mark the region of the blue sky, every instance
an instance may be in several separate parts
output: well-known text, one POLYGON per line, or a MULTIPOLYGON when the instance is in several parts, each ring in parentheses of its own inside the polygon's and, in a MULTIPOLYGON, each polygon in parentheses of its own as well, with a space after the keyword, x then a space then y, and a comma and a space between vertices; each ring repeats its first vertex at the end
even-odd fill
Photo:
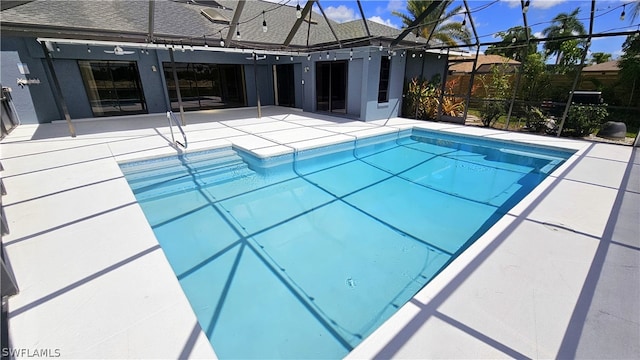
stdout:
MULTIPOLYGON (((472 14, 481 43, 494 41, 494 34, 522 24, 522 18, 519 0, 505 0, 493 1, 467 0, 472 14)), ((583 0, 530 0, 531 6, 526 16, 534 34, 541 34, 542 30, 550 25, 551 19, 560 13, 569 13, 579 6, 580 10, 579 17, 588 31, 591 2, 583 0)), ((594 21, 594 33, 630 31, 637 31, 640 27, 640 17, 632 23, 630 19, 631 5, 630 0, 597 0, 596 5, 596 17, 594 21), (625 3, 627 16, 624 20, 619 20, 625 3)), ((368 19, 400 28, 402 23, 399 17, 392 15, 393 11, 405 12, 406 6, 406 0, 361 0, 365 15, 368 19)), ((361 18, 356 0, 331 1, 319 0, 327 16, 338 22, 343 22, 361 18)), ((591 48, 591 52, 604 52, 612 54, 615 59, 621 55, 621 49, 625 36, 594 39, 591 48)), ((463 5, 462 1, 455 1, 452 6, 463 5)), ((464 15, 460 14, 458 21, 461 21, 464 15)))

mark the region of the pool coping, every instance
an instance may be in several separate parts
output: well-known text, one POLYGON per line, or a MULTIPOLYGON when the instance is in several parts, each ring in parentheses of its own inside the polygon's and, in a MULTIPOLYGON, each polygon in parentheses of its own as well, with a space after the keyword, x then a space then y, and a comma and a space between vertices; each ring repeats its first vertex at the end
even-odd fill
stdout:
MULTIPOLYGON (((64 124, 22 125, 2 141, 4 178, 8 193, 3 200, 12 233, 2 238, 22 293, 9 299, 12 346, 22 348, 60 348, 64 357, 137 358, 164 357, 215 358, 186 300, 164 256, 152 248, 158 244, 149 227, 136 223, 137 231, 115 231, 119 237, 137 233, 136 239, 113 250, 109 242, 114 241, 112 217, 125 221, 140 221, 141 212, 116 163, 177 152, 167 145, 168 135, 164 117, 147 116, 138 127, 121 119, 79 123, 77 139, 66 137, 64 124), (87 210, 68 208, 53 199, 79 203, 89 195, 106 205, 87 210), (161 279, 162 288, 140 286, 131 278, 161 279), (73 336, 95 322, 104 325, 100 331, 77 337, 73 336), (124 310, 131 320, 116 315, 111 320, 104 308, 116 311, 124 310), (114 301, 114 288, 130 295, 127 300, 114 301), (95 245, 90 247, 78 240, 90 233, 95 245), (94 175, 67 176, 66 170, 90 172, 94 175), (94 193, 92 188, 112 191, 112 197, 94 193), (105 230, 105 234, 85 228, 86 222, 105 230), (64 179, 56 184, 46 183, 54 174, 64 179), (48 244, 56 242, 70 246, 64 250, 48 244), (56 151, 69 157, 61 159, 48 153, 56 151), (112 127, 120 125, 134 128, 116 131, 112 127), (76 260, 80 253, 87 257, 86 261, 76 260), (78 146, 87 152, 72 150, 78 146), (110 259, 101 262, 102 254, 110 259)), ((422 290, 416 296, 346 357, 352 358, 397 357, 553 357, 558 354, 581 286, 567 284, 583 282, 596 250, 597 238, 602 236, 632 148, 440 123, 430 123, 398 118, 366 123, 274 107, 266 109, 264 119, 256 119, 248 108, 231 116, 223 111, 187 113, 192 122, 186 129, 192 151, 234 145, 268 157, 292 146, 300 148, 340 141, 344 136, 391 132, 413 127, 573 149, 578 151, 422 290), (548 231, 570 239, 582 255, 576 259, 561 246, 552 244, 553 265, 564 270, 562 280, 545 285, 535 281, 519 285, 515 279, 528 273, 518 252, 535 253, 535 233, 548 231), (596 199, 577 199, 571 209, 600 208, 595 214, 566 216, 553 209, 563 204, 548 195, 560 192, 579 193, 587 189, 596 193, 596 199), (528 299, 519 311, 508 305, 524 291, 544 294, 541 301, 528 299), (461 297, 475 301, 480 314, 471 314, 461 303, 461 297), (501 297, 487 296, 502 283, 514 287, 501 297), (546 317, 531 309, 546 309, 550 297, 557 308, 546 317), (506 308, 518 325, 506 326, 500 318, 506 308), (519 267, 516 275, 499 271, 500 264, 519 267), (590 169, 595 162, 605 169, 594 174, 590 169), (564 298, 549 293, 551 289, 564 290, 564 298), (477 286, 470 285, 468 279, 479 279, 477 286), (568 264, 579 265, 567 270, 568 264)), ((524 262, 533 270, 539 265, 524 262)), ((543 255, 536 254, 545 265, 543 255)))

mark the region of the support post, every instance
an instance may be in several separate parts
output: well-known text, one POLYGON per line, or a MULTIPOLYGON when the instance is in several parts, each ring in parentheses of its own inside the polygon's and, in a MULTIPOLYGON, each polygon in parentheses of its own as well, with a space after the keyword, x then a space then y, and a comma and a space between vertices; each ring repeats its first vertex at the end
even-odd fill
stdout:
POLYGON ((70 134, 72 137, 76 137, 76 133, 75 128, 71 120, 67 105, 62 92, 53 64, 51 57, 45 43, 41 42, 41 46, 45 56, 50 73, 51 77, 54 87, 54 91, 56 99, 62 110, 69 129, 70 134))
POLYGON ((258 86, 257 67, 257 54, 254 52, 252 55, 253 59, 255 87, 256 92, 257 106, 258 119, 261 119, 261 104, 259 90, 258 86))
POLYGON ((583 53, 581 59, 576 75, 573 82, 571 91, 564 110, 560 125, 558 129, 557 137, 560 137, 563 129, 564 125, 572 100, 574 92, 581 74, 588 51, 591 44, 591 40, 593 32, 593 28, 595 9, 595 0, 592 0, 591 5, 590 22, 589 33, 587 38, 587 42, 583 53))
MULTIPOLYGON (((172 69, 173 77, 177 95, 179 107, 181 123, 182 126, 186 126, 184 118, 184 112, 179 83, 174 57, 174 49, 170 47, 169 51, 172 69)), ((171 105, 169 105, 170 110, 171 112, 171 105)))

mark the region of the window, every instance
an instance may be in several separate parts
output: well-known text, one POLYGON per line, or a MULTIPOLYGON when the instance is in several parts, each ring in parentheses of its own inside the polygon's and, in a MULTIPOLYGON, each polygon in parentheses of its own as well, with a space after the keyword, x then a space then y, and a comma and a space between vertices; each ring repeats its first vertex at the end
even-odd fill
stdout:
POLYGON ((144 98, 136 62, 132 61, 78 61, 78 63, 94 116, 105 116, 138 114, 147 113, 146 104, 144 98))
POLYGON ((383 56, 381 59, 380 76, 379 83, 378 98, 378 102, 388 102, 389 99, 388 94, 389 86, 390 70, 390 66, 391 60, 387 57, 383 56))

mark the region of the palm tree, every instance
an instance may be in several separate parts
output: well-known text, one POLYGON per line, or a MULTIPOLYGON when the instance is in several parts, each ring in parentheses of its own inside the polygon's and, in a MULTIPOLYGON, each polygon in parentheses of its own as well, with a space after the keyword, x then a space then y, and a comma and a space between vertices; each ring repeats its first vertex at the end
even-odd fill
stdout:
MULTIPOLYGON (((554 17, 550 26, 544 29, 542 32, 545 37, 550 38, 564 37, 572 35, 582 35, 586 34, 584 26, 577 17, 581 9, 577 8, 569 14, 565 13, 561 13, 554 17)), ((562 41, 555 41, 551 40, 544 43, 544 49, 548 55, 552 54, 556 54, 556 66, 560 63, 563 55, 561 49, 562 41)))
POLYGON ((598 64, 610 61, 612 58, 612 54, 601 52, 595 52, 591 54, 591 59, 590 63, 593 64, 598 64))
MULTIPOLYGON (((447 12, 443 12, 454 0, 445 0, 432 11, 421 23, 418 29, 421 36, 425 38, 429 38, 429 34, 433 30, 431 38, 447 45, 455 46, 461 43, 467 45, 471 44, 470 33, 466 26, 459 22, 447 21, 462 10, 462 6, 457 6, 452 10, 447 12), (438 17, 442 12, 442 16, 438 19, 438 17)), ((435 0, 408 0, 407 7, 408 14, 393 11, 393 14, 401 18, 406 28, 427 9, 435 0)))
POLYGON ((635 21, 636 18, 640 16, 640 0, 636 0, 631 11, 631 22, 635 21))

